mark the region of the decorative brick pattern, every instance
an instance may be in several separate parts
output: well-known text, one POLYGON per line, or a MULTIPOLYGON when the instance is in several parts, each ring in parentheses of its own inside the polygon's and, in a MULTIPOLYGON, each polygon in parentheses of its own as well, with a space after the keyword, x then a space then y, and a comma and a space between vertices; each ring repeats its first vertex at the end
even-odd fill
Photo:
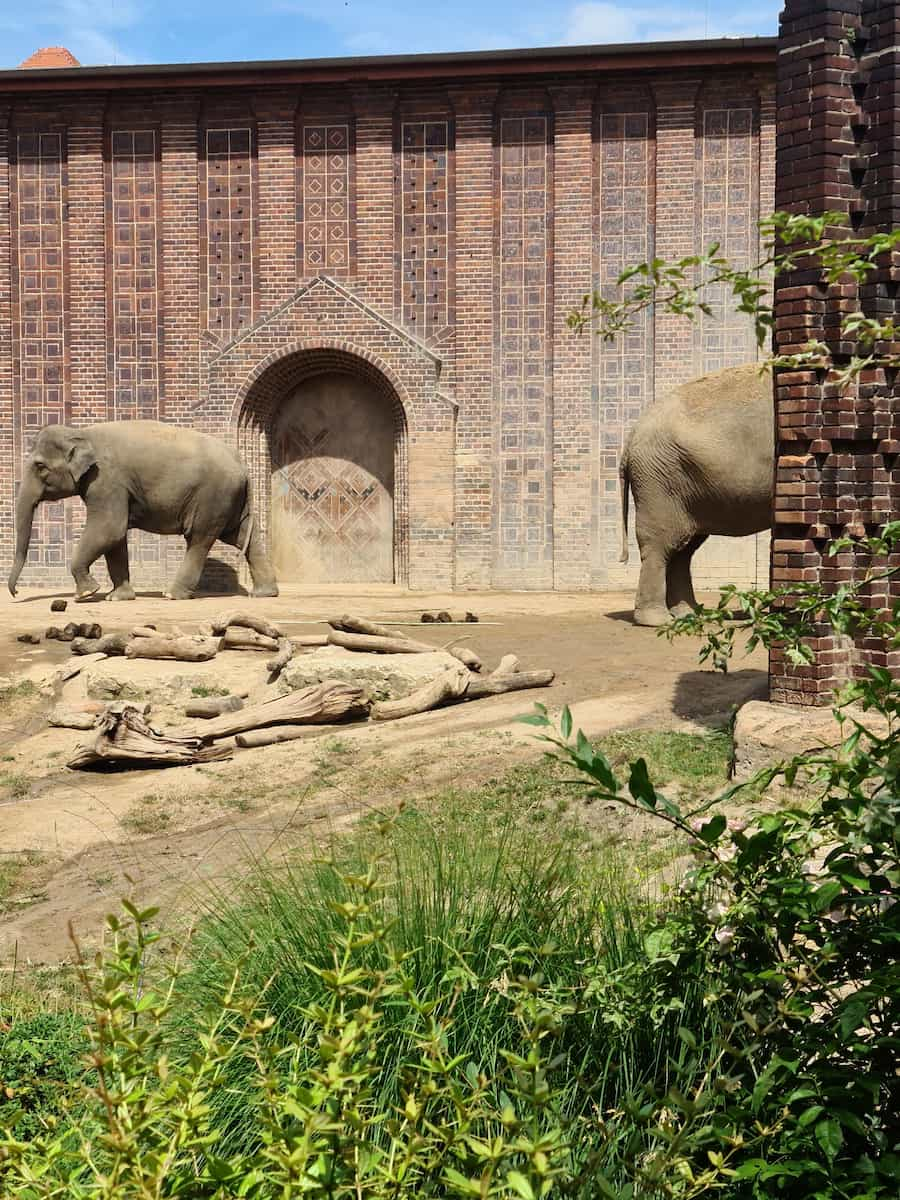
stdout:
POLYGON ((300 240, 299 252, 304 276, 323 272, 335 277, 347 276, 352 269, 353 210, 351 187, 352 131, 350 121, 303 123, 301 131, 303 153, 300 162, 302 206, 299 216, 300 240))
POLYGON ((254 316, 254 187, 252 157, 253 131, 249 128, 206 129, 205 162, 206 172, 205 205, 208 269, 207 314, 208 328, 221 336, 233 335, 251 324, 254 316))
POLYGON ((495 584, 512 585, 526 572, 535 586, 552 586, 552 479, 547 451, 551 434, 552 401, 550 394, 551 355, 549 254, 552 243, 552 162, 548 138, 550 119, 547 115, 501 116, 499 146, 499 373, 498 518, 499 550, 495 584))
MULTIPOLYGON (((753 265, 758 247, 758 203, 754 194, 757 159, 754 132, 754 110, 749 107, 703 108, 701 115, 702 127, 697 143, 697 197, 700 253, 717 243, 722 254, 737 268, 745 269, 753 265)), ((712 312, 701 315, 698 328, 700 343, 700 371, 704 374, 752 360, 756 354, 754 335, 750 318, 735 312, 730 288, 721 283, 705 291, 704 298, 712 312)))
MULTIPOLYGON (((720 51, 709 50, 709 66, 673 72, 643 67, 640 80, 617 64, 593 71, 557 60, 528 80, 463 72, 341 81, 248 78, 225 90, 196 73, 151 92, 137 76, 113 90, 86 71, 84 87, 69 94, 35 78, 34 94, 0 95, 0 556, 9 561, 15 478, 24 448, 24 412, 35 429, 51 416, 77 423, 145 414, 235 440, 250 464, 261 526, 268 528, 273 416, 303 373, 339 369, 380 388, 395 414, 394 577, 415 587, 603 588, 631 585, 637 564, 618 567, 617 457, 622 437, 642 406, 703 367, 695 325, 661 314, 613 346, 570 332, 566 318, 596 282, 608 289, 621 266, 654 253, 672 259, 697 250, 698 147, 705 139, 703 110, 752 111, 751 172, 761 180, 741 221, 772 208, 773 70, 714 66, 720 51), (20 354, 19 138, 51 134, 52 152, 41 167, 60 179, 61 292, 40 288, 27 302, 57 304, 63 358, 54 400, 54 354, 20 354), (39 406, 25 404, 24 383, 40 390, 39 406)), ((24 585, 63 583, 84 510, 77 498, 60 515, 42 507, 24 585), (41 519, 49 515, 63 532, 58 554, 49 557, 41 519)), ((165 584, 182 556, 181 539, 131 534, 133 575, 139 586, 165 584)), ((753 548, 737 543, 741 563, 710 567, 709 582, 741 577, 753 548)), ((214 558, 240 568, 236 551, 217 546, 214 558)))
POLYGON ((157 214, 158 210, 156 134, 154 130, 112 130, 111 139, 109 204, 112 242, 112 389, 108 419, 158 419, 160 414, 159 392, 160 334, 157 214))
MULTIPOLYGON (((66 422, 67 342, 64 316, 66 307, 64 139, 60 132, 17 133, 16 162, 15 253, 18 284, 18 345, 19 423, 17 443, 17 461, 27 454, 40 427, 66 422)), ((63 502, 43 504, 35 516, 28 562, 38 567, 59 568, 66 560, 66 516, 63 502)))
MULTIPOLYGON (((655 225, 654 198, 654 138, 651 112, 634 108, 619 111, 603 111, 598 115, 596 148, 599 225, 597 244, 597 288, 604 299, 615 301, 629 293, 634 286, 616 284, 624 269, 654 257, 655 225)), ((598 345, 597 513, 599 560, 595 565, 596 582, 608 579, 610 567, 619 557, 620 502, 618 469, 622 446, 627 434, 653 396, 654 369, 652 316, 649 310, 638 316, 631 330, 613 342, 598 345)))
MULTIPOLYGON (((808 213, 839 211, 863 234, 895 228, 898 222, 896 145, 900 130, 897 102, 900 69, 894 52, 900 5, 869 0, 832 0, 826 7, 806 0, 788 0, 782 15, 778 75, 777 208, 808 213)), ((875 565, 859 550, 828 557, 826 547, 834 537, 872 532, 900 511, 896 379, 879 369, 863 373, 853 387, 843 392, 833 380, 808 370, 780 370, 776 380, 777 453, 772 565, 773 585, 818 581, 828 590, 861 577, 871 567, 900 566, 900 552, 875 565)), ((838 365, 846 361, 854 346, 841 337, 841 314, 857 310, 880 319, 900 320, 897 284, 900 261, 887 261, 858 289, 844 282, 831 288, 811 271, 787 273, 778 279, 776 290, 776 343, 782 354, 802 347, 813 337, 827 342, 838 365)), ((874 665, 900 674, 900 652, 878 639, 863 639, 854 645, 822 626, 810 640, 817 659, 812 666, 796 666, 776 647, 770 654, 771 697, 796 705, 831 704, 834 687, 874 665)), ((897 578, 871 587, 868 602, 875 609, 887 608, 900 597, 897 578)), ((840 238, 846 227, 838 227, 829 233, 840 238)))
POLYGON ((422 337, 432 336, 451 322, 449 305, 450 265, 449 242, 450 227, 449 123, 445 121, 406 121, 401 124, 400 181, 399 211, 401 224, 400 239, 400 308, 403 323, 422 337))

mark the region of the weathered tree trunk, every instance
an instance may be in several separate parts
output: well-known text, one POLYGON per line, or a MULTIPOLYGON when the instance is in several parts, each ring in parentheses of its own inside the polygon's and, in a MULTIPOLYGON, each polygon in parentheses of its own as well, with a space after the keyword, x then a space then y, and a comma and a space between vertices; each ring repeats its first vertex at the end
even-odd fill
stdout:
POLYGON ((132 629, 131 636, 136 638, 141 637, 150 638, 158 636, 158 632, 155 625, 149 624, 148 625, 138 626, 132 629))
POLYGON ((221 649, 240 650, 263 650, 270 651, 278 649, 280 641, 247 628, 231 626, 225 630, 221 645, 221 649))
POLYGON ((230 627, 243 627, 254 631, 277 642, 283 635, 281 630, 263 618, 250 614, 238 611, 234 611, 221 614, 210 622, 213 633, 222 634, 230 627))
POLYGON ((466 667, 461 664, 457 667, 450 668, 440 676, 403 698, 376 702, 371 708, 371 718, 375 721, 395 720, 428 711, 452 699, 461 697, 466 690, 471 676, 466 667))
POLYGON ((281 743, 321 734, 324 726, 308 724, 287 724, 258 729, 235 735, 235 743, 240 748, 252 748, 281 743))
POLYGON ((278 650, 276 656, 266 662, 267 670, 273 674, 278 675, 293 657, 294 647, 290 639, 282 638, 278 644, 278 650))
POLYGON ((130 641, 129 635, 120 633, 118 634, 109 634, 96 638, 79 637, 74 639, 71 644, 71 652, 75 655, 83 655, 95 653, 103 653, 110 656, 123 656, 130 641))
POLYGON ((328 643, 352 650, 379 653, 435 653, 440 648, 403 637, 356 634, 333 629, 328 636, 328 643))
POLYGON ((321 647, 327 645, 329 641, 328 635, 322 634, 317 634, 313 635, 300 635, 289 638, 295 648, 306 648, 321 647))
POLYGON ((555 678, 555 673, 551 670, 536 670, 511 673, 500 676, 494 675, 471 678, 464 699, 469 700, 514 691, 549 686, 555 678))
POLYGON ((177 736, 197 736, 209 739, 228 737, 253 729, 280 724, 329 724, 347 717, 366 715, 369 705, 364 689, 344 682, 328 681, 248 707, 238 713, 224 714, 201 727, 175 730, 177 736))
POLYGON ((518 657, 512 654, 509 654, 502 657, 501 661, 491 674, 492 677, 501 677, 513 673, 517 673, 520 669, 520 663, 518 657))
POLYGON ((125 656, 129 658, 160 659, 172 659, 191 662, 206 661, 214 658, 219 648, 219 641, 215 639, 196 638, 188 637, 170 638, 161 636, 134 638, 126 647, 125 656))
POLYGON ((348 615, 344 615, 338 618, 330 619, 328 623, 334 629, 345 632, 379 637, 394 638, 398 637, 405 638, 404 634, 398 634, 389 628, 364 619, 348 615))
POLYGON ((92 745, 79 747, 67 764, 70 768, 79 769, 109 760, 149 762, 159 765, 178 765, 227 759, 232 756, 230 748, 222 746, 206 746, 199 738, 162 735, 147 724, 136 707, 126 702, 109 706, 99 719, 97 735, 92 745))
POLYGON ((187 704, 184 709, 185 717, 211 719, 226 713, 240 711, 244 706, 243 699, 234 695, 204 699, 198 699, 187 704))
POLYGON ((474 651, 466 646, 452 646, 447 647, 447 652, 457 659, 472 672, 481 672, 483 664, 481 659, 474 651))

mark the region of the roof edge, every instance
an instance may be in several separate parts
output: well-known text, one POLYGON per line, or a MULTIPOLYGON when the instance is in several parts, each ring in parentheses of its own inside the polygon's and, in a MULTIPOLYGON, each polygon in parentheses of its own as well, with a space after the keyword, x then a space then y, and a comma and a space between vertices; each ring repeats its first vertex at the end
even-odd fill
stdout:
POLYGON ((304 77, 313 82, 357 80, 372 81, 437 74, 467 76, 495 73, 536 73, 543 70, 622 70, 639 66, 651 67, 664 61, 667 66, 732 65, 775 62, 777 37, 751 37, 662 42, 630 43, 400 55, 283 60, 59 67, 0 70, 0 92, 98 89, 116 87, 176 86, 192 80, 201 85, 232 83, 244 76, 246 82, 283 83, 304 77))

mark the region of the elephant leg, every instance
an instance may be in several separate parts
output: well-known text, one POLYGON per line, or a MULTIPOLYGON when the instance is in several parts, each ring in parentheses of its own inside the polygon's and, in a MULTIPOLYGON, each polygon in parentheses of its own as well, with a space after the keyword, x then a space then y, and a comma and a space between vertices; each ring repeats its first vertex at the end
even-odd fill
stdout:
POLYGON ((105 557, 109 575, 113 585, 113 589, 107 597, 107 601, 126 601, 135 599, 135 594, 130 581, 130 571, 128 558, 127 537, 106 551, 105 557))
POLYGON ((255 523, 246 551, 246 557, 253 582, 253 597, 276 597, 279 593, 274 570, 265 551, 261 532, 255 523))
POLYGON ((127 523, 127 518, 123 521, 121 530, 117 525, 112 527, 108 513, 100 515, 95 511, 90 511, 72 561, 71 570, 76 586, 76 601, 82 602, 91 599, 100 590, 100 586, 91 574, 90 569, 96 559, 114 549, 125 534, 127 523))
POLYGON ((691 577, 691 563, 694 554, 707 539, 707 535, 703 534, 694 537, 673 555, 669 563, 667 578, 667 601, 669 610, 674 617, 688 616, 698 608, 691 577))
POLYGON ((666 602, 666 580, 668 561, 668 548, 656 540, 640 539, 641 567, 633 617, 635 624, 644 626, 657 627, 668 624, 671 618, 666 602))
POLYGON ((209 552, 217 538, 206 536, 201 537, 196 535, 187 539, 188 543, 185 557, 166 596, 171 599, 188 599, 192 598, 201 576, 209 552))

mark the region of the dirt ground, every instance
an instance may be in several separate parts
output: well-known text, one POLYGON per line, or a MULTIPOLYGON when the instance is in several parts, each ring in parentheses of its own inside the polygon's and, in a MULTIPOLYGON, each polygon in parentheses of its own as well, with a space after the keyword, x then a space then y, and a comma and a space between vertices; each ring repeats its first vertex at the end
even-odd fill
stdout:
MULTIPOLYGON (((347 587, 325 590, 288 588, 275 601, 215 596, 180 602, 145 593, 131 604, 71 603, 66 614, 50 614, 51 592, 33 591, 0 599, 0 676, 13 683, 27 678, 40 684, 70 655, 68 645, 53 641, 30 647, 16 641, 16 634, 73 621, 98 621, 108 633, 148 622, 189 632, 227 608, 248 608, 282 626, 289 635, 322 632, 324 618, 346 612, 387 623, 416 622, 412 635, 438 647, 462 635, 491 670, 505 653, 516 653, 524 669, 552 667, 557 679, 550 689, 499 696, 391 723, 330 727, 296 742, 236 752, 230 761, 205 766, 72 772, 63 766, 76 745, 92 735, 45 725, 50 700, 38 693, 0 709, 0 875, 15 869, 14 882, 0 898, 0 965, 55 964, 71 956, 69 925, 88 943, 101 932, 104 917, 125 893, 177 913, 190 913, 197 887, 228 880, 231 887, 256 856, 307 846, 370 807, 386 807, 444 785, 488 779, 541 752, 530 729, 514 721, 538 700, 554 711, 569 703, 576 724, 592 737, 631 727, 701 729, 719 725, 744 700, 765 696, 765 656, 757 651, 726 677, 696 667, 696 643, 686 639, 673 644, 631 623, 629 594, 464 593, 456 595, 415 594, 395 587, 347 587), (421 612, 443 609, 459 621, 467 610, 478 614, 480 623, 464 627, 418 624, 421 612)), ((231 651, 204 665, 234 680, 252 672, 249 654, 231 651)))

